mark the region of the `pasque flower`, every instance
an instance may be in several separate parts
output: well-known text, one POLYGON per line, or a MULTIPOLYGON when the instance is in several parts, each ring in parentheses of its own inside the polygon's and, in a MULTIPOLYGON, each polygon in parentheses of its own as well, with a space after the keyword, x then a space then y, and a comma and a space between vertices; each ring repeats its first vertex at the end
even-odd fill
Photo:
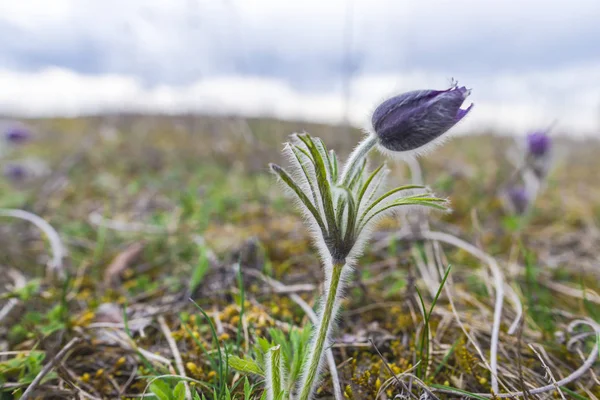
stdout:
POLYGON ((4 166, 3 171, 3 175, 9 180, 14 183, 21 182, 27 178, 28 172, 26 168, 22 164, 10 163, 4 166))
POLYGON ((357 147, 343 167, 338 162, 335 152, 327 150, 323 142, 306 134, 293 135, 285 150, 291 161, 291 172, 275 164, 270 165, 271 169, 295 198, 310 224, 311 230, 323 262, 326 278, 326 290, 315 333, 304 369, 298 400, 310 400, 316 387, 325 349, 328 345, 333 318, 338 308, 345 277, 363 248, 376 221, 385 215, 402 206, 426 206, 445 210, 445 199, 436 198, 422 186, 410 185, 397 188, 386 192, 382 190, 387 171, 382 164, 372 172, 367 171, 366 155, 374 146, 374 136, 370 136, 357 147))
POLYGON ((526 212, 530 202, 530 198, 525 187, 521 186, 513 186, 508 188, 506 194, 510 203, 511 208, 513 209, 515 213, 520 215, 526 212))
POLYGON ((550 137, 546 131, 536 131, 538 132, 533 132, 527 135, 527 145, 528 153, 535 157, 542 157, 548 154, 550 150, 551 145, 551 141, 550 137))
POLYGON ((31 136, 31 132, 23 126, 14 126, 7 129, 4 134, 4 137, 6 141, 12 144, 21 144, 26 142, 30 140, 31 136))
POLYGON ((473 105, 465 109, 460 108, 471 92, 465 87, 454 85, 449 89, 445 90, 420 90, 408 92, 388 99, 378 106, 374 112, 371 120, 373 131, 377 135, 380 146, 387 150, 394 152, 405 152, 419 149, 439 138, 468 114, 473 105))
POLYGON ((527 134, 526 141, 526 150, 525 159, 526 165, 533 173, 538 180, 543 180, 547 175, 551 166, 552 160, 551 149, 552 151, 552 142, 547 130, 541 130, 527 134))
POLYGON ((377 220, 403 206, 423 206, 445 210, 445 200, 436 197, 424 187, 415 185, 402 186, 388 191, 382 190, 387 172, 383 164, 370 173, 367 166, 367 155, 377 145, 390 152, 403 152, 419 150, 441 136, 465 116, 471 108, 461 109, 461 105, 469 94, 469 89, 455 86, 443 91, 428 90, 409 92, 389 99, 377 107, 372 117, 372 130, 354 150, 344 165, 340 164, 334 151, 328 150, 322 141, 307 134, 294 135, 284 150, 291 162, 290 172, 274 163, 270 167, 300 206, 310 226, 314 241, 319 249, 325 272, 325 292, 307 359, 304 364, 301 382, 298 388, 298 400, 308 400, 312 397, 318 382, 319 373, 337 311, 346 276, 364 247, 377 220))

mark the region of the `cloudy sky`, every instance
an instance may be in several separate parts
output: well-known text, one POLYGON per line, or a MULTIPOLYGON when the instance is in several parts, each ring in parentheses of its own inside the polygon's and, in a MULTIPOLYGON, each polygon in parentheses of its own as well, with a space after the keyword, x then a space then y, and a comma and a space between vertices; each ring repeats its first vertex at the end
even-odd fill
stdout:
POLYGON ((24 0, 0 2, 0 113, 31 115, 73 115, 111 110, 124 110, 173 112, 190 111, 263 115, 337 122, 347 116, 352 123, 362 125, 373 108, 385 96, 405 90, 448 87, 452 78, 473 89, 471 100, 476 104, 471 116, 464 123, 464 129, 491 127, 517 132, 548 126, 556 120, 559 129, 576 134, 599 134, 600 122, 600 0, 452 0, 312 0, 292 1, 270 0, 24 0), (349 101, 345 107, 344 77, 349 77, 349 101))

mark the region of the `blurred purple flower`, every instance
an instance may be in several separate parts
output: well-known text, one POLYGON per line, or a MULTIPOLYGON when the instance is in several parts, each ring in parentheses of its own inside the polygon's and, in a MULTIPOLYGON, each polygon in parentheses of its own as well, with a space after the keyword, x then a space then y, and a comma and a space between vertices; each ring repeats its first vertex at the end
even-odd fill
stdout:
POLYGON ((10 163, 4 166, 3 171, 4 176, 9 180, 14 183, 21 182, 27 178, 28 172, 26 168, 22 164, 10 163))
POLYGON ((516 186, 510 187, 507 191, 507 195, 510 202, 514 210, 518 214, 523 214, 527 210, 529 203, 529 197, 526 190, 523 186, 516 186))
POLYGON ((527 135, 527 142, 528 152, 532 155, 536 157, 541 157, 545 155, 549 152, 551 145, 551 140, 547 132, 543 131, 537 131, 527 135))
POLYGON ((15 144, 21 144, 27 142, 31 137, 31 132, 24 127, 20 126, 12 127, 5 131, 5 140, 10 143, 15 144))
POLYGON ((473 106, 473 103, 466 109, 460 109, 463 103, 470 93, 468 89, 454 85, 448 90, 421 90, 409 92, 390 98, 377 107, 373 114, 371 122, 374 130, 379 140, 379 144, 386 149, 397 152, 415 150, 437 139, 451 128, 465 116, 473 106))

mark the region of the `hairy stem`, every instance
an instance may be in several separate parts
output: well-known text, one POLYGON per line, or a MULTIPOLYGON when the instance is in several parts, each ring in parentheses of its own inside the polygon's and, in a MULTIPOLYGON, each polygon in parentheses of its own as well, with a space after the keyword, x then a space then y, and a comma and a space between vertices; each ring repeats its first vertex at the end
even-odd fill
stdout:
POLYGON ((301 393, 298 400, 308 400, 311 398, 315 388, 320 367, 325 354, 324 349, 331 327, 332 317, 335 309, 342 272, 344 267, 344 263, 334 263, 329 281, 329 286, 326 290, 326 298, 324 306, 319 316, 319 322, 316 326, 316 332, 312 342, 308 360, 303 367, 302 382, 300 387, 301 393))
POLYGON ((353 173, 358 167, 362 161, 375 146, 377 142, 377 137, 374 135, 370 135, 365 137, 352 152, 349 157, 344 167, 339 183, 343 185, 347 185, 352 177, 353 173))

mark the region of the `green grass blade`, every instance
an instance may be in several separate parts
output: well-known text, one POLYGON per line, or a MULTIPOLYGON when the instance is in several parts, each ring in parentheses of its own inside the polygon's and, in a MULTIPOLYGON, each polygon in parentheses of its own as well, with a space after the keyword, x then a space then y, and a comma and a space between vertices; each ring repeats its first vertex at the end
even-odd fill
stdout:
POLYGON ((200 254, 198 262, 196 266, 194 267, 190 281, 189 289, 190 293, 194 293, 196 289, 203 279, 210 268, 210 264, 205 247, 200 244, 199 249, 200 254))
POLYGON ((240 294, 240 309, 239 320, 237 329, 236 342, 236 348, 239 353, 239 350, 241 339, 243 335, 243 323, 245 311, 245 292, 242 274, 241 271, 241 266, 239 262, 237 264, 237 274, 238 286, 240 294))
POLYGON ((422 312, 424 325, 423 326, 423 331, 421 334, 421 338, 419 342, 419 350, 420 362, 417 368, 416 375, 423 381, 425 373, 428 363, 428 348, 429 332, 429 328, 426 310, 425 304, 422 296, 418 288, 415 285, 416 292, 420 301, 422 312))
POLYGON ((456 393, 457 394, 461 394, 468 397, 481 400, 489 400, 486 398, 478 395, 467 391, 448 386, 436 384, 431 384, 430 386, 434 388, 451 391, 456 393))
POLYGON ((208 315, 194 300, 190 298, 190 300, 196 307, 207 321, 208 322, 212 337, 217 347, 219 363, 218 368, 219 383, 220 388, 220 392, 222 392, 224 386, 226 381, 224 373, 222 354, 221 348, 216 330, 216 329, 212 321, 208 315))

